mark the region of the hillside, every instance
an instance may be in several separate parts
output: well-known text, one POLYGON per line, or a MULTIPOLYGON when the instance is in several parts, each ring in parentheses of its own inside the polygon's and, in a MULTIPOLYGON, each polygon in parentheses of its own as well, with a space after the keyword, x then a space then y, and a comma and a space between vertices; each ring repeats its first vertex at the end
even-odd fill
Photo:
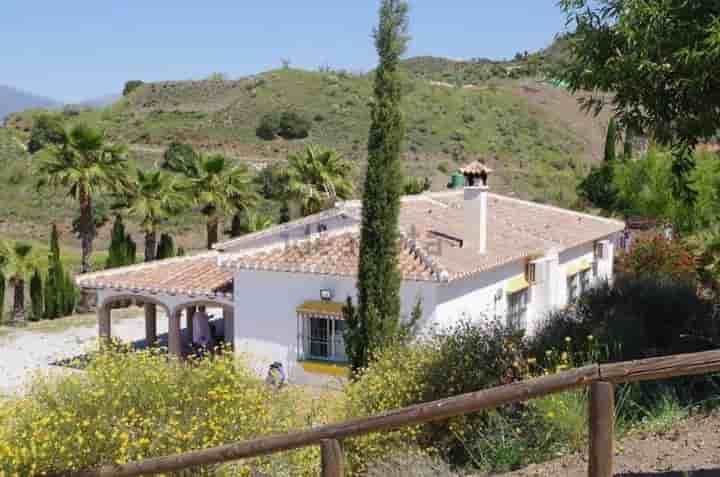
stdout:
POLYGON ((54 108, 61 105, 52 99, 34 95, 30 93, 8 86, 0 85, 0 122, 9 114, 22 111, 31 108, 54 108))
MULTIPOLYGON (((150 167, 157 163, 165 147, 172 141, 188 142, 205 151, 220 152, 239 161, 247 161, 257 165, 284 160, 288 152, 298 150, 313 142, 338 149, 364 167, 366 138, 370 120, 368 103, 372 96, 372 75, 354 75, 339 71, 313 71, 281 69, 235 80, 178 81, 144 84, 111 107, 65 112, 67 122, 85 121, 104 128, 114 141, 128 143, 139 167, 150 167), (255 136, 259 120, 265 113, 293 110, 313 123, 308 139, 266 141, 255 136)), ((477 84, 457 86, 427 79, 420 70, 443 60, 408 59, 406 65, 404 110, 408 129, 404 157, 408 174, 431 177, 434 190, 444 189, 450 172, 466 161, 482 157, 496 171, 491 185, 495 190, 535 200, 567 206, 574 204, 577 181, 601 155, 606 118, 588 117, 579 111, 575 99, 565 91, 529 77, 516 79, 494 77, 477 84)), ((27 155, 17 148, 17 141, 26 142, 37 110, 10 115, 0 140, 10 144, 0 161, 9 173, 4 174, 3 200, 6 205, 0 213, 8 226, 0 229, 1 234, 38 236, 36 228, 45 229, 52 217, 69 226, 75 211, 60 194, 36 193, 27 155)), ((196 220, 175 224, 179 232, 198 236, 183 244, 190 247, 201 244, 202 230, 194 232, 196 220)), ((105 236, 104 229, 99 239, 102 248, 105 236)))

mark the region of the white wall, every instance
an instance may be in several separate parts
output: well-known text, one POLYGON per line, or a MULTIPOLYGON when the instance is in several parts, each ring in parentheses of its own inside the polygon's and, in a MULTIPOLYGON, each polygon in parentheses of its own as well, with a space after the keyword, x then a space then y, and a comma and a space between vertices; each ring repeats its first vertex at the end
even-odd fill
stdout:
POLYGON ((489 319, 497 316, 504 320, 507 306, 505 288, 507 281, 519 275, 524 273, 524 262, 519 261, 496 268, 471 278, 456 281, 440 285, 438 289, 438 303, 433 320, 436 325, 441 328, 447 328, 462 320, 475 321, 489 319), (497 292, 502 296, 496 303, 495 296, 497 292))
MULTIPOLYGON (((333 301, 344 302, 348 296, 356 297, 356 281, 354 277, 347 277, 262 271, 241 270, 235 273, 234 280, 235 319, 234 342, 236 353, 247 353, 251 364, 262 377, 266 373, 269 365, 275 361, 282 362, 290 379, 297 383, 322 382, 321 378, 306 373, 298 364, 298 320, 296 308, 306 300, 320 300, 320 289, 331 289, 334 296, 333 301)), ((425 321, 435 307, 435 282, 404 282, 401 289, 402 315, 408 317, 418 297, 422 299, 425 321)))

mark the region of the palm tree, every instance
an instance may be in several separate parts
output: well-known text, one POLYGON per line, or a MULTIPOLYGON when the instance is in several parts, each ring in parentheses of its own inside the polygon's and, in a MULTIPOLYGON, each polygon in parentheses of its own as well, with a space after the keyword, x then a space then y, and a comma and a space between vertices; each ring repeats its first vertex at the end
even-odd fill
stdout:
POLYGON ((14 292, 13 315, 15 320, 21 321, 25 321, 25 284, 38 265, 39 261, 39 256, 33 249, 32 245, 20 242, 0 242, 0 266, 8 278, 10 286, 13 287, 14 292))
POLYGON ((69 196, 78 201, 80 210, 79 233, 81 240, 82 253, 81 272, 86 273, 90 271, 90 258, 96 231, 93 215, 93 198, 96 193, 103 191, 117 191, 125 188, 127 163, 124 146, 109 145, 103 132, 83 124, 79 124, 64 132, 60 144, 48 147, 39 159, 36 173, 42 178, 38 185, 48 185, 67 188, 69 196))
POLYGON ((220 220, 223 215, 229 214, 239 209, 247 209, 255 203, 257 196, 253 188, 251 176, 247 167, 234 165, 224 157, 220 155, 207 156, 201 153, 188 169, 186 173, 195 204, 201 208, 201 212, 206 216, 207 248, 210 249, 218 241, 220 220))
POLYGON ((126 209, 129 214, 137 217, 140 221, 144 234, 145 249, 144 258, 146 262, 153 261, 156 257, 157 235, 158 227, 169 217, 178 213, 189 203, 182 189, 182 183, 179 177, 163 171, 153 171, 145 172, 138 169, 128 188, 121 196, 120 206, 126 209))
POLYGON ((308 146, 303 153, 288 155, 287 182, 287 191, 290 196, 301 201, 303 215, 309 215, 320 211, 326 207, 331 205, 338 199, 348 199, 353 193, 352 177, 354 170, 353 164, 336 151, 316 146, 308 146))

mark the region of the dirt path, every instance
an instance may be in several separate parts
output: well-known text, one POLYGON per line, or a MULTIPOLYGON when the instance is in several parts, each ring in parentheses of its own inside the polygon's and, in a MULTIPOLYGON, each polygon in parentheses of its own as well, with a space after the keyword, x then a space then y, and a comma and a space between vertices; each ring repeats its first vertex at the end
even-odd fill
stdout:
MULTIPOLYGON (((720 477, 720 412, 710 416, 692 417, 680 422, 669 431, 661 434, 635 435, 626 438, 616 446, 615 469, 615 477, 720 477)), ((501 477, 587 477, 587 466, 586 455, 576 454, 507 474, 501 477)))
MULTIPOLYGON (((97 325, 93 316, 89 315, 32 323, 27 328, 9 329, 4 327, 2 331, 7 333, 0 337, 0 395, 5 395, 22 393, 26 384, 36 373, 49 374, 67 372, 68 368, 59 367, 52 363, 81 355, 93 349, 96 344, 97 334, 97 325)), ((123 341, 135 341, 144 339, 145 333, 144 320, 141 309, 133 308, 126 310, 113 310, 112 335, 123 341)), ((160 313, 158 319, 158 333, 167 333, 167 319, 160 313)))

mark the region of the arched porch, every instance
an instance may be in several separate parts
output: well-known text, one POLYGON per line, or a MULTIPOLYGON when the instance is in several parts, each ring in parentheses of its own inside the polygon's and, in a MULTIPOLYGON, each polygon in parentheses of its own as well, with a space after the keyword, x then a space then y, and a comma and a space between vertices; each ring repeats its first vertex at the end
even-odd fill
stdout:
POLYGON ((221 338, 227 343, 233 344, 234 320, 234 307, 231 298, 217 296, 203 297, 175 294, 162 294, 139 291, 117 290, 97 290, 98 298, 97 303, 98 331, 101 342, 108 342, 112 336, 112 310, 114 304, 130 302, 135 305, 143 305, 145 317, 145 342, 148 347, 159 343, 157 322, 158 318, 158 308, 163 310, 168 320, 167 344, 169 353, 180 357, 186 355, 192 348, 194 320, 199 309, 203 311, 207 308, 219 308, 222 312, 222 324, 223 332, 221 338))
POLYGON ((158 343, 157 320, 159 306, 165 313, 168 320, 168 330, 167 343, 169 352, 180 357, 191 348, 194 310, 198 307, 216 307, 223 310, 224 332, 226 341, 233 343, 233 275, 218 265, 218 252, 209 252, 198 255, 179 257, 134 265, 79 276, 75 281, 83 290, 97 293, 99 334, 102 342, 111 338, 111 310, 114 303, 129 301, 144 305, 146 340, 148 344, 158 343))

